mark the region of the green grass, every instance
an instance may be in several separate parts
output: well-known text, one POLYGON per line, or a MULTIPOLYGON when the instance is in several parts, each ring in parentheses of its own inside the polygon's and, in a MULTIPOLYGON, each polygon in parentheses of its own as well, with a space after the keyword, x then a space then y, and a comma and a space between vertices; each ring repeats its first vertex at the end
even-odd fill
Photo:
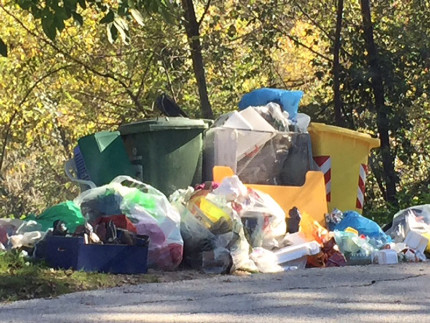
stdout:
POLYGON ((157 276, 147 274, 141 275, 116 275, 100 273, 90 273, 81 271, 65 270, 55 270, 48 267, 41 261, 32 261, 24 257, 19 252, 2 252, 0 255, 0 302, 39 298, 51 298, 63 294, 79 291, 99 289, 132 284, 158 282, 157 276))

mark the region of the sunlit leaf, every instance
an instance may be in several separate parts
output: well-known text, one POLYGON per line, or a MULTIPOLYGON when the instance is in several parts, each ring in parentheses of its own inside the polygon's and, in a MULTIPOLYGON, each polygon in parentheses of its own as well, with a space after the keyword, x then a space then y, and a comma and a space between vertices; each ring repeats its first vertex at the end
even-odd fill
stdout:
POLYGON ((136 9, 131 9, 129 10, 131 14, 135 20, 139 25, 144 26, 143 17, 141 13, 136 9))

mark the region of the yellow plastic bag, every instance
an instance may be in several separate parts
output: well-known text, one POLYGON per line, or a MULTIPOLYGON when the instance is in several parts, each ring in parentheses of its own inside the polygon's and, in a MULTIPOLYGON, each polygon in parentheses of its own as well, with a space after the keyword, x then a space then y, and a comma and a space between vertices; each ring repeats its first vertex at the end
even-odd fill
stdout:
POLYGON ((328 230, 322 226, 314 219, 309 215, 304 212, 301 214, 301 218, 299 226, 299 232, 303 232, 307 241, 316 241, 322 245, 326 241, 330 239, 328 230))

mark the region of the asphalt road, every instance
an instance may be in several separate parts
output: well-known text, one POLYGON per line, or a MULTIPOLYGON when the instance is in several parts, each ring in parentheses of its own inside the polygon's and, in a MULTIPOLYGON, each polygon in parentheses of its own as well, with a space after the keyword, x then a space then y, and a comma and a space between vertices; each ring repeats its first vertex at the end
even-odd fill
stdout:
POLYGON ((40 299, 10 303, 0 305, 0 322, 193 322, 302 322, 307 321, 332 322, 430 322, 430 263, 406 264, 380 266, 376 265, 318 269, 307 269, 287 272, 280 274, 259 274, 248 276, 219 276, 212 278, 166 283, 150 284, 71 294, 52 299, 40 299))

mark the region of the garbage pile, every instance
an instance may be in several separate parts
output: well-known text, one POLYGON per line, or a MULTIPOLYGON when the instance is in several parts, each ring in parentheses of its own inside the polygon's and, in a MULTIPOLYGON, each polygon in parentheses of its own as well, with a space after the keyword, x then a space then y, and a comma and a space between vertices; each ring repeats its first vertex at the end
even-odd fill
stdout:
POLYGON ((149 242, 148 267, 166 270, 174 270, 182 263, 205 272, 214 274, 231 273, 236 270, 269 273, 305 268, 342 266, 426 261, 425 252, 430 252, 430 205, 417 206, 401 211, 394 216, 392 226, 386 233, 373 221, 354 211, 343 212, 336 210, 326 215, 326 226, 320 224, 310 216, 293 207, 288 214, 268 195, 263 192, 247 187, 235 175, 226 178, 220 183, 206 182, 194 188, 180 189, 173 193, 168 200, 163 194, 152 187, 125 176, 120 176, 109 184, 85 191, 74 200, 65 202, 48 209, 39 216, 32 216, 25 220, 0 219, 0 243, 3 250, 22 249, 37 257, 37 249, 45 249, 50 237, 84 237, 84 244, 134 246, 143 239, 149 242))
POLYGON ((66 170, 73 169, 84 175, 75 181, 86 186, 76 199, 53 206, 38 215, 31 215, 24 219, 0 219, 0 250, 22 250, 32 257, 44 259, 52 267, 116 273, 145 273, 148 267, 174 271, 182 264, 208 273, 225 274, 238 270, 268 273, 307 268, 426 261, 426 253, 430 252, 430 205, 412 207, 394 214, 391 228, 384 232, 378 224, 360 215, 363 205, 368 152, 379 145, 379 140, 358 132, 322 124, 311 125, 309 116, 298 112, 298 105, 303 93, 299 91, 289 91, 263 88, 244 95, 239 104, 239 110, 222 115, 207 129, 208 123, 173 118, 126 125, 114 133, 103 132, 80 140, 75 159, 66 163, 66 170), (227 166, 232 174, 219 178, 214 178, 214 166, 227 166), (154 179, 153 183, 144 183, 143 178, 154 179), (148 136, 155 131, 158 136, 148 136))

